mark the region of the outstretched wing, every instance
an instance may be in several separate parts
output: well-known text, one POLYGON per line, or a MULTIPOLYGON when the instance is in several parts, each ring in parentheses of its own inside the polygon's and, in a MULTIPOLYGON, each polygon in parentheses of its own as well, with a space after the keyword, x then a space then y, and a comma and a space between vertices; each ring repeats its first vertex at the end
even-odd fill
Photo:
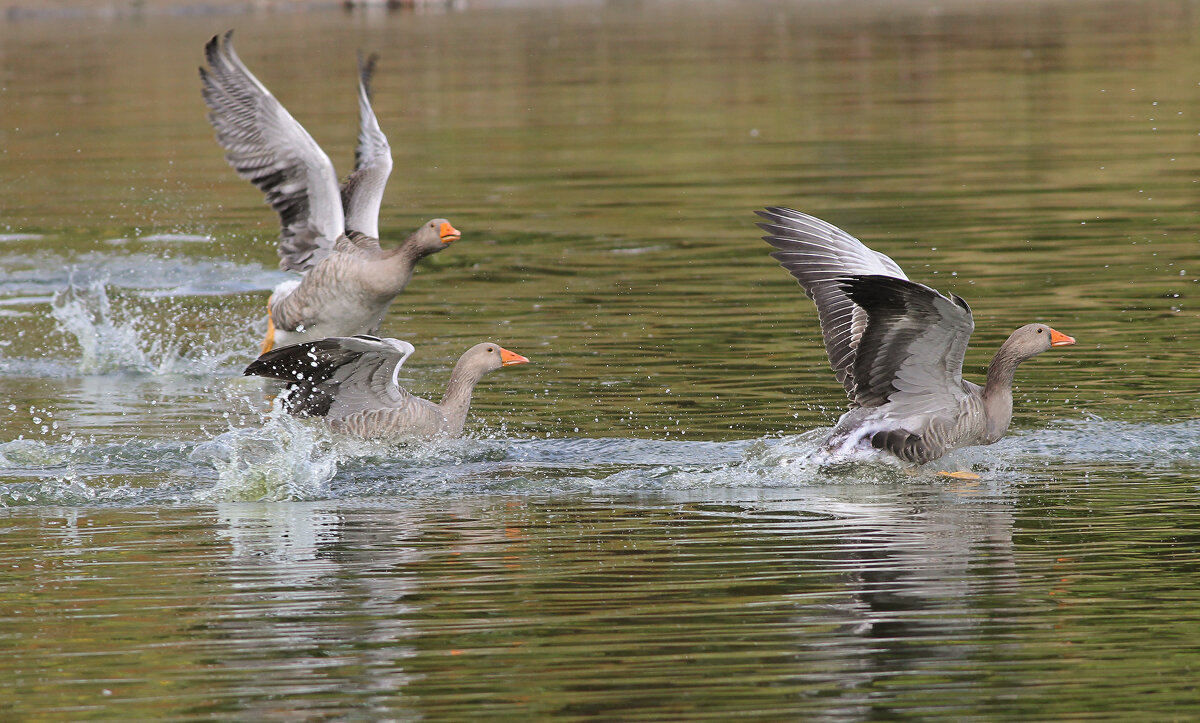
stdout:
POLYGON ((359 69, 359 104, 360 126, 355 154, 355 168, 341 187, 341 197, 346 216, 346 227, 348 231, 357 231, 374 238, 379 238, 378 219, 384 191, 393 166, 390 145, 380 127, 371 105, 371 92, 370 83, 373 76, 378 56, 373 54, 365 62, 360 52, 358 57, 359 69))
POLYGON ((205 50, 208 67, 200 69, 204 99, 210 110, 208 118, 216 131, 216 139, 226 151, 226 159, 237 172, 265 193, 267 202, 279 214, 282 228, 278 250, 283 268, 304 272, 325 255, 344 230, 345 222, 335 171, 329 159, 316 142, 244 65, 232 47, 232 30, 223 37, 215 36, 207 43, 205 50))
POLYGON ((387 408, 402 405, 410 395, 398 385, 398 370, 415 349, 410 343, 396 339, 360 335, 349 337, 333 337, 281 347, 263 354, 244 370, 244 375, 253 375, 287 381, 290 392, 287 401, 287 409, 294 414, 339 417, 366 409, 387 408))
POLYGON ((839 382, 843 384, 851 400, 855 402, 855 354, 866 324, 866 315, 848 296, 840 281, 849 275, 880 275, 905 280, 907 276, 894 261, 885 255, 872 250, 842 230, 819 219, 789 208, 771 207, 756 213, 768 221, 756 224, 769 234, 762 239, 778 249, 770 254, 796 278, 817 307, 824 343, 830 363, 839 382))
POLYGON ((853 400, 862 407, 876 407, 890 402, 893 416, 906 419, 928 418, 958 408, 963 397, 962 365, 969 339, 974 329, 972 312, 966 302, 955 295, 947 297, 924 285, 890 276, 874 275, 854 275, 836 282, 850 300, 866 312, 867 322, 857 345, 852 372, 855 383, 853 400))

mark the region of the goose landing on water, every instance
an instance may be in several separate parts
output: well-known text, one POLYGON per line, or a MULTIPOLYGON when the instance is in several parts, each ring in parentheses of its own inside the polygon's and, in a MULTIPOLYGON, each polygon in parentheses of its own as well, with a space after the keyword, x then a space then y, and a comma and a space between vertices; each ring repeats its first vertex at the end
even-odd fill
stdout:
POLYGON ((462 434, 474 387, 485 374, 502 367, 528 363, 529 359, 490 342, 478 343, 462 355, 452 372, 442 402, 436 403, 417 397, 398 385, 398 370, 415 348, 403 340, 360 335, 343 338, 331 338, 277 348, 262 355, 244 370, 244 374, 286 381, 288 390, 284 408, 294 415, 326 417, 334 430, 363 437, 397 440, 440 436, 456 437, 462 434))
POLYGON ((224 37, 214 36, 205 47, 208 68, 200 68, 204 99, 210 110, 209 119, 233 169, 265 193, 267 202, 279 214, 282 228, 278 250, 281 268, 303 273, 302 279, 280 283, 268 301, 268 332, 261 348, 264 353, 276 346, 326 337, 376 333, 391 301, 405 288, 418 261, 460 238, 460 234, 446 219, 434 219, 420 226, 401 246, 383 251, 378 240, 378 217, 384 190, 393 166, 390 147, 371 107, 369 85, 376 59, 359 60, 359 101, 360 121, 355 168, 339 188, 332 163, 316 142, 244 65, 233 49, 231 30, 224 37))
MULTIPOLYGON (((1004 436, 1012 417, 1012 382, 1017 365, 1053 347, 1072 345, 1076 340, 1043 324, 1029 324, 1016 329, 994 355, 983 387, 962 379, 962 363, 974 323, 967 302, 953 294, 947 297, 929 287, 910 281, 893 259, 872 250, 847 233, 819 219, 788 208, 771 207, 757 214, 767 220, 757 225, 769 234, 762 239, 777 249, 770 255, 795 277, 815 303, 830 364, 853 404, 839 420, 825 446, 837 456, 880 450, 914 466, 933 460, 956 448, 994 443, 1004 436)), ((979 478, 971 472, 958 472, 949 476, 979 478)))

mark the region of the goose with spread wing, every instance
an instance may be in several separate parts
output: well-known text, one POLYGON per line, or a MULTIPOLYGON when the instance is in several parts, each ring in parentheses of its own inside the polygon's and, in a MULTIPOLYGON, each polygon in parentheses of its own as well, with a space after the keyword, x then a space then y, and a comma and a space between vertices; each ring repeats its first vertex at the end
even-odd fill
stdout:
POLYGON ((244 373, 287 382, 286 410, 298 416, 323 416, 334 430, 363 437, 395 440, 441 436, 461 436, 475 386, 486 373, 503 367, 529 363, 528 359, 491 342, 477 344, 466 351, 454 367, 441 402, 435 403, 412 394, 398 384, 398 370, 415 349, 410 343, 397 339, 359 335, 324 339, 276 348, 263 354, 245 369, 244 373))
POLYGON ((246 67, 234 51, 231 30, 224 37, 214 36, 205 47, 207 66, 200 69, 204 99, 210 110, 208 117, 231 167, 261 190, 282 221, 278 250, 281 268, 300 272, 304 276, 278 285, 268 300, 268 331, 261 350, 323 337, 376 333, 392 300, 405 288, 418 261, 460 238, 460 232, 444 219, 434 219, 417 228, 401 246, 385 250, 379 244, 378 216, 386 184, 393 166, 390 147, 371 106, 370 82, 377 58, 359 59, 359 128, 355 168, 340 187, 331 160, 309 134, 246 67))
POLYGON ((765 241, 777 249, 770 255, 795 277, 815 303, 830 365, 850 398, 852 408, 840 418, 826 444, 831 453, 850 456, 865 451, 881 451, 912 465, 924 464, 960 447, 995 443, 1005 434, 1012 417, 1012 384, 1017 365, 1051 348, 1075 344, 1075 339, 1038 322, 1017 328, 997 351, 988 368, 983 387, 962 379, 962 363, 974 325, 971 310, 964 300, 909 280, 892 258, 872 250, 842 230, 819 219, 789 208, 771 207, 759 212, 765 241))

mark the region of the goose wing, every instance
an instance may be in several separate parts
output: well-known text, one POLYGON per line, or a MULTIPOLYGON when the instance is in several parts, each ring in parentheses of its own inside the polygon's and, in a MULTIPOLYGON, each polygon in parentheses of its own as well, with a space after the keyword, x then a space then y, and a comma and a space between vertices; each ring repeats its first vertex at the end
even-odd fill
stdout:
POLYGON ((855 383, 852 399, 861 407, 876 407, 888 404, 888 415, 900 420, 905 428, 914 433, 934 419, 957 416, 966 395, 962 379, 962 365, 968 342, 974 328, 972 312, 966 302, 956 295, 945 296, 924 285, 886 275, 851 275, 836 282, 850 301, 865 311, 867 322, 857 344, 852 373, 855 383))
POLYGON ((840 281, 849 275, 877 275, 907 280, 903 270, 888 256, 872 250, 844 231, 824 221, 789 208, 771 207, 756 213, 767 221, 757 225, 769 234, 762 239, 778 249, 770 254, 797 279, 807 294, 816 304, 824 342, 830 364, 852 401, 856 401, 855 356, 868 319, 862 309, 851 300, 840 281))
POLYGON ((294 414, 339 417, 370 409, 392 408, 405 405, 412 395, 398 385, 398 371, 415 349, 410 343, 397 339, 359 335, 350 337, 334 337, 282 347, 263 354, 244 370, 244 375, 256 375, 288 382, 289 393, 287 409, 294 414))
POLYGON ((246 67, 234 51, 230 30, 224 37, 214 36, 205 47, 208 68, 200 68, 204 100, 210 109, 209 120, 216 131, 216 139, 226 151, 226 159, 239 175, 249 180, 265 194, 267 203, 279 214, 282 228, 278 251, 283 269, 305 271, 326 255, 344 230, 345 220, 335 172, 329 158, 309 134, 246 67))
POLYGON ((359 104, 360 126, 355 154, 355 168, 341 187, 341 197, 346 216, 346 228, 374 238, 379 237, 378 220, 385 187, 393 167, 390 145, 380 126, 372 108, 370 83, 379 57, 373 54, 364 61, 360 52, 358 57, 359 69, 359 104))
POLYGON ((338 239, 334 248, 338 253, 365 259, 372 259, 382 253, 382 250, 378 238, 356 231, 349 231, 338 239))

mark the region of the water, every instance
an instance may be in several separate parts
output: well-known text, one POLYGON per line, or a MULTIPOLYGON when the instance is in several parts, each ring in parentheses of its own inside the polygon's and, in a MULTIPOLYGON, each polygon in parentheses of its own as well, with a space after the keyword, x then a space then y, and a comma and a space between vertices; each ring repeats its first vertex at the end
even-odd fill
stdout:
POLYGON ((0 713, 7 719, 454 719, 535 717, 649 719, 1184 719, 1196 716, 1200 448, 1195 200, 1200 175, 1196 8, 1191 3, 963 2, 939 3, 673 2, 479 5, 426 13, 291 12, 177 17, 160 11, 127 18, 9 16, 0 28, 0 567, 0 713), (478 388, 466 439, 423 446, 354 441, 279 414, 260 381, 239 376, 263 336, 265 295, 288 276, 275 269, 276 221, 257 192, 226 167, 205 121, 196 71, 204 41, 233 26, 240 55, 347 172, 355 134, 354 48, 381 52, 374 103, 397 159, 380 220, 386 245, 429 217, 447 216, 465 235, 453 248, 424 261, 382 328, 417 345, 401 380, 415 392, 436 397, 459 353, 482 338, 498 341, 535 362, 489 375, 478 388), (811 303, 766 254, 752 210, 771 204, 791 205, 836 223, 897 260, 911 277, 968 299, 978 324, 965 369, 974 380, 1012 327, 1043 320, 1080 341, 1022 366, 1013 430, 999 445, 962 450, 914 475, 882 465, 820 465, 811 456, 845 402, 825 363, 811 303), (949 481, 934 472, 970 467, 980 482, 949 481))

